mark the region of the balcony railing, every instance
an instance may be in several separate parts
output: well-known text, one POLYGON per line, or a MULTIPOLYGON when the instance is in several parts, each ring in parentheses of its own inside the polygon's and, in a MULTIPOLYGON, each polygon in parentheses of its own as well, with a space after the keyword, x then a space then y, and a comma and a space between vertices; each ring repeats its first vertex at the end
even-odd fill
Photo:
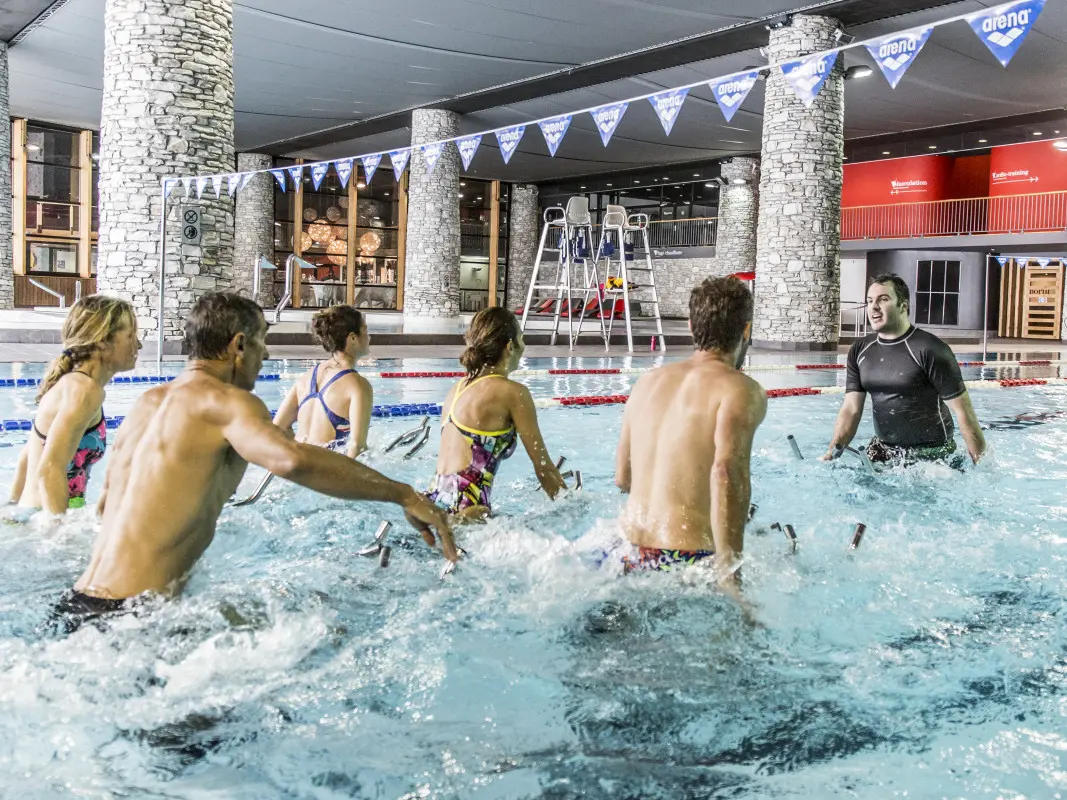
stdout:
POLYGON ((75 236, 78 232, 78 204, 28 200, 26 204, 26 230, 30 233, 75 236))
POLYGON ((1067 230, 1067 191, 1048 193, 870 206, 842 207, 841 239, 850 240, 1043 232, 1067 230))
MULTIPOLYGON (((678 247, 710 247, 716 244, 718 217, 674 220, 654 220, 649 223, 649 241, 651 246, 655 248, 678 247)), ((595 243, 599 241, 599 225, 593 225, 595 243)), ((634 237, 634 244, 641 245, 640 237, 634 237)))

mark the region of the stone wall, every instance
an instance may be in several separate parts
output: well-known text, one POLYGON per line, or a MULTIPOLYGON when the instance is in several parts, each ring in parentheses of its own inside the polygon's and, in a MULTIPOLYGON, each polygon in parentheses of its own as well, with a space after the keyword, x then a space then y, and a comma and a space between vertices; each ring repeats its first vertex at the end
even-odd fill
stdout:
MULTIPOLYGON (((840 220, 840 205, 843 153, 844 86, 840 66, 835 67, 810 107, 804 106, 779 70, 772 70, 766 82, 759 196, 755 325, 754 338, 758 344, 784 349, 821 349, 833 347, 838 339, 840 220)), ((838 26, 836 19, 796 14, 790 26, 771 31, 768 58, 774 62, 834 47, 833 33, 838 26)))
MULTIPOLYGON (((253 289, 253 272, 260 256, 265 256, 269 261, 274 262, 274 215, 275 181, 269 173, 263 173, 254 176, 236 196, 234 232, 234 268, 233 289, 250 297, 253 289)), ((257 153, 239 153, 237 157, 237 171, 242 172, 270 169, 273 165, 271 156, 257 153)), ((259 298, 254 298, 262 305, 273 304, 273 293, 271 289, 274 278, 272 273, 266 272, 261 274, 261 286, 259 298)), ((281 269, 285 268, 283 264, 276 264, 281 269)))
POLYGON ((713 258, 681 259, 662 259, 655 262, 657 286, 659 293, 661 316, 688 318, 689 299, 692 289, 706 278, 727 275, 737 271, 717 256, 713 258))
POLYGON ((727 184, 720 189, 717 236, 716 241, 716 258, 722 263, 730 267, 729 273, 754 271, 756 267, 757 238, 759 162, 756 158, 736 157, 722 164, 721 173, 727 184), (733 181, 746 181, 743 183, 733 183, 733 181))
MULTIPOLYGON (((98 290, 132 300, 142 329, 156 330, 160 187, 163 176, 226 173, 234 171, 233 0, 106 0, 99 194, 100 211, 98 290)), ((169 204, 165 339, 180 339, 183 318, 203 292, 229 288, 233 281, 233 204, 223 183, 222 198, 217 199, 209 182, 199 200, 194 187, 187 201, 181 184, 170 193, 169 204), (201 207, 203 232, 202 246, 186 253, 179 252, 180 206, 186 203, 201 207)))
POLYGON ((505 304, 514 309, 521 308, 525 301, 536 255, 541 231, 541 219, 538 206, 538 188, 533 184, 513 184, 510 191, 509 212, 508 269, 505 304))
POLYGON ((14 307, 14 285, 12 243, 12 211, 11 134, 9 99, 9 73, 7 44, 0 42, 0 200, 0 270, 0 309, 9 309, 14 307))
POLYGON ((461 243, 459 217, 459 155, 454 143, 446 147, 431 174, 417 145, 458 135, 459 116, 453 112, 439 109, 416 109, 412 114, 412 128, 407 228, 405 259, 404 323, 407 330, 451 329, 458 322, 460 311, 460 267, 461 243))

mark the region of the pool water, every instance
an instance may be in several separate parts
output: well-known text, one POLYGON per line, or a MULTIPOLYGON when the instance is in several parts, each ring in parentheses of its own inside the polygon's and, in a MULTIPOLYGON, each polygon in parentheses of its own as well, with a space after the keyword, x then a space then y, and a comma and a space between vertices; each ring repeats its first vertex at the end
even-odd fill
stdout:
MULTIPOLYGON (((5 525, 0 558, 0 797, 311 798, 1067 798, 1067 416, 1020 429, 988 431, 991 456, 963 473, 935 464, 869 475, 854 460, 818 463, 840 402, 839 396, 774 399, 754 444, 753 499, 760 506, 746 537, 744 587, 762 627, 747 628, 735 606, 706 585, 703 570, 621 578, 616 562, 597 563, 619 539, 614 520, 622 504, 612 474, 622 406, 542 410, 539 418, 550 451, 584 473, 585 490, 551 503, 539 491, 522 448, 502 469, 493 494, 499 518, 458 534, 469 555, 451 577, 391 508, 341 502, 278 481, 256 505, 223 513, 216 538, 178 601, 154 604, 148 613, 58 639, 34 632, 50 606, 83 569, 94 534, 91 509, 74 512, 59 533, 5 525), (383 518, 394 520, 390 566, 356 555, 383 518), (794 524, 800 542, 795 555, 772 522, 794 524), (847 548, 857 521, 868 527, 859 549, 847 548), (808 459, 797 462, 786 442, 793 433, 808 459)), ((1067 408, 1062 386, 973 391, 978 416, 986 421, 1067 408)), ((414 422, 396 418, 372 423, 370 464, 421 487, 432 477, 438 433, 412 461, 379 448, 414 422)), ((529 379, 534 397, 626 393, 636 376, 556 376, 529 379)), ((373 380, 376 404, 441 401, 447 379, 373 380)), ((839 384, 842 371, 752 373, 769 387, 839 384)), ((31 416, 33 389, 0 389, 0 418, 31 416)), ((267 364, 291 378, 257 387, 272 408, 302 363, 267 364)), ((144 386, 109 388, 108 415, 123 415, 144 386)), ((0 490, 9 487, 17 449, 0 449, 0 490)), ((453 369, 451 361, 405 360, 403 369, 453 369)), ((1000 369, 1002 377, 1055 375, 1047 368, 1000 369)), ((584 360, 554 366, 606 366, 606 360, 584 360)), ((26 434, 9 431, 0 444, 18 444, 26 434)), ((251 468, 242 492, 263 474, 251 468)), ((871 435, 869 410, 859 438, 871 435)))

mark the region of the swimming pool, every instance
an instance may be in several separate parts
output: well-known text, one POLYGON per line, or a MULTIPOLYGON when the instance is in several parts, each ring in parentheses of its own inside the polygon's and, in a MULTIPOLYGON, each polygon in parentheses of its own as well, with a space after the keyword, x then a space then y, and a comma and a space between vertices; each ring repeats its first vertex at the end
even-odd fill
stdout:
MULTIPOLYGON (((611 477, 622 406, 542 410, 540 421, 550 450, 583 472, 586 490, 552 504, 540 494, 522 449, 502 470, 493 498, 502 517, 459 534, 469 556, 449 579, 440 579, 441 561, 397 523, 390 567, 354 555, 392 510, 331 500, 280 482, 252 507, 228 511, 183 597, 101 631, 88 627, 61 641, 36 635, 32 629, 84 566, 93 534, 88 511, 77 513, 58 535, 5 526, 0 547, 0 796, 303 798, 727 798, 1053 798, 1067 795, 1067 417, 1020 429, 989 431, 992 457, 963 474, 935 464, 870 477, 852 462, 818 463, 841 398, 774 399, 754 445, 753 498, 760 508, 746 536, 745 589, 764 627, 746 629, 733 605, 699 582, 697 572, 619 578, 617 568, 597 566, 598 554, 617 540, 612 520, 621 505, 611 477), (800 544, 795 556, 770 523, 795 524, 800 544), (856 521, 869 528, 858 551, 847 550, 856 521), (810 460, 796 461, 785 441, 793 433, 810 460)), ((981 420, 1067 408, 1063 386, 972 392, 981 420)), ((535 397, 625 393, 636 375, 529 378, 535 397)), ((447 379, 374 379, 377 404, 440 402, 447 379)), ((437 432, 412 462, 395 453, 373 455, 376 468, 422 487, 433 474, 437 432)), ((752 373, 769 387, 840 385, 842 371, 752 373)), ((32 414, 32 388, 0 389, 0 417, 32 414)), ((143 386, 109 388, 108 415, 123 415, 143 386)), ((410 418, 374 422, 372 448, 413 426, 410 418)), ((374 369, 452 370, 454 363, 408 360, 374 369)), ((1059 375, 1057 366, 999 370, 1005 378, 1059 375)), ((7 491, 17 450, 0 448, 0 485, 7 491)), ((285 380, 257 387, 272 408, 288 384, 285 380)), ((294 374, 303 364, 274 362, 263 370, 294 374)), ((7 432, 0 444, 22 441, 25 433, 7 432)), ((601 359, 553 366, 608 366, 601 359)))

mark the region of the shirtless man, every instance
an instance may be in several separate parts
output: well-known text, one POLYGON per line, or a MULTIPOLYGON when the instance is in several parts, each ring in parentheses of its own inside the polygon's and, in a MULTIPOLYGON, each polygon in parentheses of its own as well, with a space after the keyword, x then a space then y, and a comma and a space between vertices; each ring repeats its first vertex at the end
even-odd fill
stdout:
POLYGON ((267 325, 259 305, 233 294, 209 293, 200 298, 186 322, 190 359, 183 373, 174 381, 142 394, 119 430, 98 508, 103 523, 88 568, 54 612, 69 630, 89 618, 120 609, 126 599, 148 592, 172 595, 179 593, 189 572, 212 541, 220 513, 242 479, 249 462, 316 491, 340 498, 394 503, 402 507, 408 520, 432 547, 435 528, 447 559, 458 559, 446 516, 410 486, 391 480, 359 462, 321 447, 298 443, 273 424, 265 404, 251 392, 266 354, 267 325))
POLYGON ((750 460, 754 433, 766 414, 766 394, 760 384, 738 371, 751 340, 753 297, 737 278, 708 278, 691 292, 689 325, 697 349, 688 360, 667 365, 643 376, 635 385, 625 408, 616 464, 616 485, 629 496, 622 521, 627 537, 637 548, 636 556, 625 560, 626 572, 636 569, 662 570, 713 556, 720 585, 736 598, 738 585, 737 569, 750 502, 750 460))

